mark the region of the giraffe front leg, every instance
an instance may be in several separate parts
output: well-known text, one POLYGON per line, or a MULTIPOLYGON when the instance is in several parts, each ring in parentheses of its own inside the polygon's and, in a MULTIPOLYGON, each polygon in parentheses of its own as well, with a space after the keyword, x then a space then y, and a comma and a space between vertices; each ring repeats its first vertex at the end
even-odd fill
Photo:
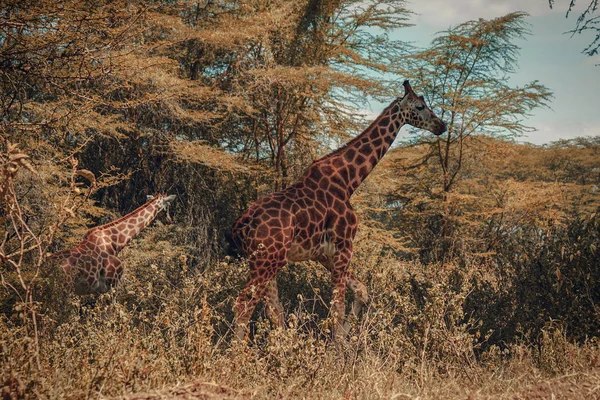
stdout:
POLYGON ((352 315, 357 318, 360 312, 368 300, 368 292, 366 286, 356 278, 353 274, 348 271, 350 260, 352 253, 349 248, 339 254, 337 258, 319 257, 319 262, 327 268, 332 274, 334 293, 332 301, 332 313, 342 316, 338 321, 337 325, 334 324, 334 330, 337 334, 336 338, 347 335, 350 329, 350 325, 349 321, 345 320, 345 304, 344 297, 346 288, 350 288, 354 295, 354 299, 351 310, 352 315), (344 288, 340 290, 343 281, 346 282, 344 288))
POLYGON ((277 282, 275 277, 268 284, 266 288, 266 312, 268 317, 278 328, 285 329, 285 320, 283 308, 279 299, 277 282))
MULTIPOLYGON (((351 312, 354 317, 358 318, 360 312, 368 300, 368 292, 366 286, 350 273, 347 282, 347 286, 351 289, 354 294, 354 300, 352 306, 351 312)), ((344 325, 344 331, 349 332, 350 328, 350 324, 347 320, 344 325)))
POLYGON ((346 271, 333 271, 333 290, 330 313, 333 320, 333 336, 336 341, 345 338, 347 334, 345 320, 345 295, 348 275, 346 271))
MULTIPOLYGON (((249 321, 259 300, 264 296, 268 285, 274 278, 279 266, 265 263, 258 268, 255 263, 251 268, 250 276, 235 302, 234 312, 235 337, 239 342, 244 341, 246 333, 246 328, 249 321)), ((281 309, 281 317, 283 321, 283 312, 281 309)), ((267 305, 267 313, 269 313, 269 305, 267 305)))
POLYGON ((331 309, 331 315, 333 319, 333 336, 335 340, 344 339, 348 332, 348 326, 345 322, 345 297, 346 289, 350 275, 348 269, 352 253, 351 249, 346 248, 338 250, 329 261, 330 269, 332 276, 332 283, 333 289, 331 309))

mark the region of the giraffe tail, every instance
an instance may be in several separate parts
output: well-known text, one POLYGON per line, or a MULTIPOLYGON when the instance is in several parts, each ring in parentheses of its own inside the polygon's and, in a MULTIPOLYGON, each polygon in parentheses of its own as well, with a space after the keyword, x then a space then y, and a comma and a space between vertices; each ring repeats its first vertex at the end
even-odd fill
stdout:
POLYGON ((57 260, 61 260, 70 256, 71 252, 71 250, 69 249, 67 250, 66 250, 54 253, 49 255, 48 257, 48 261, 57 260))
POLYGON ((223 250, 226 256, 237 257, 241 256, 240 255, 240 246, 234 238, 231 230, 226 230, 224 234, 226 241, 226 243, 223 250))

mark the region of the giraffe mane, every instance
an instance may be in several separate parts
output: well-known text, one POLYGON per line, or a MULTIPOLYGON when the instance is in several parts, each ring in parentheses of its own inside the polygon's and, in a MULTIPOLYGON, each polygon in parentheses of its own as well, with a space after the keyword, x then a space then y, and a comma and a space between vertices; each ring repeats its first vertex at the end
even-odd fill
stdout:
POLYGON ((313 162, 312 165, 325 161, 329 159, 337 156, 362 139, 362 133, 369 131, 379 124, 388 110, 392 108, 397 102, 401 101, 404 97, 404 96, 395 100, 382 111, 369 125, 366 129, 365 129, 358 135, 341 147, 336 150, 313 162))
POLYGON ((105 229, 115 225, 132 216, 132 215, 141 211, 149 206, 161 197, 157 194, 154 198, 144 204, 133 211, 115 220, 103 225, 97 226, 89 230, 86 234, 84 238, 87 238, 92 232, 105 229))

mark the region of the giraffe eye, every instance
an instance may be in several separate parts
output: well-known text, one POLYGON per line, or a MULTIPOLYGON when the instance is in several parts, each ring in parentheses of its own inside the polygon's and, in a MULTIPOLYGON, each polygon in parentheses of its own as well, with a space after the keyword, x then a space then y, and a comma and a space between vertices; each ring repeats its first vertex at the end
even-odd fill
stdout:
POLYGON ((416 108, 418 111, 422 111, 425 107, 424 105, 417 105, 416 108))

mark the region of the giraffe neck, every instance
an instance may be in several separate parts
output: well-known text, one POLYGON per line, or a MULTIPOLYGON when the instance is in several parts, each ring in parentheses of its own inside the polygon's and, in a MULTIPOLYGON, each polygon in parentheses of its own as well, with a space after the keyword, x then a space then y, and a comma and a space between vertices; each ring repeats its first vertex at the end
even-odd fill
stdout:
POLYGON ((121 251, 126 245, 154 220, 160 210, 158 198, 155 198, 132 212, 110 223, 91 229, 87 236, 89 236, 92 232, 99 233, 101 232, 109 235, 113 245, 117 252, 121 251))
POLYGON ((304 183, 321 185, 322 178, 329 178, 329 190, 336 193, 337 197, 349 198, 369 174, 389 149, 400 129, 406 123, 401 115, 398 103, 394 101, 359 135, 339 149, 316 161, 308 168, 304 175, 304 183))

